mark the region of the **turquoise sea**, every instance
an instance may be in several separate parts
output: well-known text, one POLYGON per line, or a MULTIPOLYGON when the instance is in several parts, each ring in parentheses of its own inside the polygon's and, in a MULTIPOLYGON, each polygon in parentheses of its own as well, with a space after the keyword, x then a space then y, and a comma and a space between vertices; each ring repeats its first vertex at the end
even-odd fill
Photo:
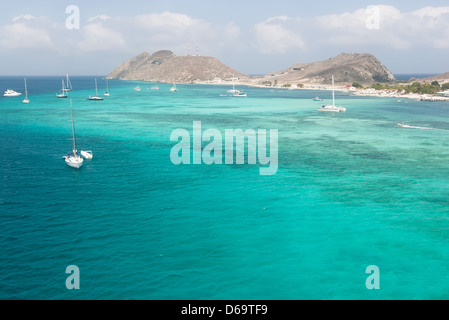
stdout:
MULTIPOLYGON (((229 87, 216 85, 178 85, 179 92, 169 92, 169 84, 158 84, 161 90, 150 90, 152 83, 109 81, 110 96, 99 102, 87 101, 87 97, 95 93, 94 77, 72 77, 72 99, 79 150, 92 150, 95 157, 79 170, 69 168, 61 157, 71 150, 70 100, 55 98, 61 80, 57 77, 28 77, 28 85, 31 104, 25 105, 20 98, 0 98, 0 299, 273 299, 449 299, 449 103, 350 96, 345 93, 337 93, 337 103, 349 109, 345 114, 321 114, 315 110, 331 99, 331 91, 293 91, 241 87, 249 96, 237 98, 224 96, 229 87), (192 121, 201 121, 203 129, 277 129, 279 134, 279 169, 275 176, 260 176, 259 165, 173 165, 170 158, 172 131, 180 127, 192 132, 192 121), (80 269, 80 290, 66 289, 66 268, 74 264, 80 269), (380 290, 368 290, 366 267, 376 265, 380 271, 380 290), (399 128, 397 122, 434 129, 428 130, 399 128), (316 95, 325 98, 324 102, 311 101, 316 95), (143 89, 139 92, 132 90, 138 85, 143 89)), ((23 92, 23 77, 1 77, 0 90, 12 89, 23 92)), ((100 94, 104 93, 106 83, 98 77, 100 94)))

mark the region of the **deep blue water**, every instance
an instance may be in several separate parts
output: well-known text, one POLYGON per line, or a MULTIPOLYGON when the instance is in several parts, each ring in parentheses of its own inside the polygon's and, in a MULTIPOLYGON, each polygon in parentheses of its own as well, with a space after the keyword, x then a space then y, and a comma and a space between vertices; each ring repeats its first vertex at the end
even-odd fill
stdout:
MULTIPOLYGON (((132 82, 109 81, 111 96, 100 102, 87 101, 87 97, 95 93, 94 77, 72 77, 72 99, 79 150, 93 150, 95 157, 79 170, 69 168, 61 157, 71 149, 70 100, 55 98, 61 80, 57 77, 29 77, 28 84, 31 104, 22 104, 22 98, 0 98, 1 173, 0 178, 0 299, 447 299, 449 295, 449 169, 449 104, 351 96, 338 92, 336 101, 349 109, 346 113, 330 115, 316 112, 321 103, 311 101, 317 95, 329 101, 331 93, 324 91, 296 91, 243 88, 249 95, 245 98, 226 97, 226 86, 178 85, 179 92, 169 92, 171 85, 159 84, 160 90, 149 90, 155 84, 132 82), (174 129, 183 128, 191 132, 193 121, 202 121, 203 130, 216 129, 223 133, 227 129, 277 129, 279 133, 279 170, 275 176, 260 176, 259 165, 172 165, 170 152, 175 143, 169 140, 174 129), (367 290, 365 268, 374 264, 380 268, 380 290, 367 290), (69 264, 80 268, 81 289, 69 291, 65 284, 69 264), (402 129, 397 126, 399 121, 433 130, 402 129), (143 89, 139 93, 132 90, 137 84, 143 89)), ((12 89, 23 92, 23 78, 2 77, 0 81, 0 90, 12 89)), ((100 95, 105 91, 105 82, 98 77, 100 95)))

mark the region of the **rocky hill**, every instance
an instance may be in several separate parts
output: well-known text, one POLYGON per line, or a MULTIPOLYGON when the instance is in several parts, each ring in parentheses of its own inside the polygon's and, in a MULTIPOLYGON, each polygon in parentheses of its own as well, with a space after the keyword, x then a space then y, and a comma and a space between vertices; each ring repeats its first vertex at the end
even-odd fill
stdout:
POLYGON ((375 82, 390 82, 395 80, 393 74, 378 60, 372 54, 353 54, 343 53, 335 57, 327 60, 306 64, 296 64, 285 70, 268 74, 259 82, 268 81, 272 82, 276 80, 278 84, 287 84, 285 83, 296 84, 300 83, 307 84, 331 84, 332 75, 334 75, 336 84, 344 85, 350 85, 356 82, 363 84, 371 84, 375 82))
POLYGON ((107 77, 109 79, 146 81, 152 82, 179 83, 190 83, 211 81, 219 79, 226 80, 234 77, 243 78, 248 78, 248 76, 240 72, 225 65, 216 58, 203 56, 176 56, 172 51, 164 50, 151 54, 145 52, 130 60, 123 63, 112 71, 107 77))
POLYGON ((427 82, 438 81, 442 83, 446 83, 449 82, 449 72, 446 73, 431 77, 419 79, 413 79, 409 82, 419 81, 417 82, 427 82))

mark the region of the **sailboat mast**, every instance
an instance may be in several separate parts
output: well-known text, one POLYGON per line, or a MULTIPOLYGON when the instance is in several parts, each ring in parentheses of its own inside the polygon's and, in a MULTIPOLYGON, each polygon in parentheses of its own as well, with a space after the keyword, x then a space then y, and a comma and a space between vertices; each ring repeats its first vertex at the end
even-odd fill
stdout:
POLYGON ((72 123, 72 127, 73 143, 73 153, 75 156, 76 152, 76 145, 75 130, 73 114, 72 101, 71 97, 70 100, 71 115, 72 123))
POLYGON ((335 99, 334 84, 334 77, 332 74, 332 83, 333 97, 333 106, 335 106, 335 99))
POLYGON ((24 81, 25 81, 25 88, 26 100, 27 98, 27 86, 26 77, 24 81))
POLYGON ((97 97, 98 95, 97 83, 97 79, 95 78, 96 94, 97 97))
POLYGON ((70 82, 68 74, 66 73, 67 90, 72 90, 71 82, 70 82))

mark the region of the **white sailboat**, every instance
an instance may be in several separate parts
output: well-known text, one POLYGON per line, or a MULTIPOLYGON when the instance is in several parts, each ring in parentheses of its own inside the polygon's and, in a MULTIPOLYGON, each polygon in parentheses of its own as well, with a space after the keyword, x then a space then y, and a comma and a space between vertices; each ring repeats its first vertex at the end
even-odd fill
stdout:
POLYGON ((95 77, 95 79, 96 95, 94 96, 89 96, 88 100, 97 101, 105 100, 102 97, 98 96, 97 80, 95 77))
POLYGON ((318 111, 325 112, 346 112, 346 108, 341 107, 337 107, 335 104, 335 98, 334 81, 334 77, 332 74, 332 88, 333 100, 333 104, 331 105, 325 105, 318 109, 318 111))
POLYGON ((134 88, 134 91, 138 92, 141 91, 141 88, 138 86, 134 88))
POLYGON ((72 87, 68 74, 66 74, 66 84, 67 84, 66 88, 65 88, 62 90, 66 92, 70 92, 72 91, 72 87))
POLYGON ((57 98, 67 98, 68 96, 65 85, 64 80, 63 78, 62 81, 62 89, 59 91, 62 93, 58 93, 57 96, 56 94, 57 98))
POLYGON ((175 92, 179 90, 176 88, 176 83, 173 83, 174 86, 170 88, 170 91, 175 92))
POLYGON ((68 152, 67 156, 62 157, 64 158, 67 165, 73 168, 78 169, 83 165, 84 160, 81 156, 77 154, 76 146, 75 129, 73 116, 72 101, 70 98, 71 117, 72 121, 72 140, 73 138, 72 152, 68 152))
POLYGON ((238 90, 236 91, 238 92, 234 92, 233 96, 236 97, 246 97, 247 95, 247 94, 238 90))
POLYGON ((26 94, 24 101, 23 99, 23 103, 28 104, 30 103, 30 100, 28 98, 27 83, 26 78, 24 79, 25 85, 25 96, 26 94))
POLYGON ((108 79, 106 79, 106 87, 107 85, 106 91, 104 95, 105 96, 110 96, 109 90, 108 87, 108 79))
POLYGON ((240 91, 235 89, 235 79, 234 74, 232 79, 233 81, 233 89, 231 90, 226 91, 229 93, 233 93, 234 94, 240 92, 240 91))

